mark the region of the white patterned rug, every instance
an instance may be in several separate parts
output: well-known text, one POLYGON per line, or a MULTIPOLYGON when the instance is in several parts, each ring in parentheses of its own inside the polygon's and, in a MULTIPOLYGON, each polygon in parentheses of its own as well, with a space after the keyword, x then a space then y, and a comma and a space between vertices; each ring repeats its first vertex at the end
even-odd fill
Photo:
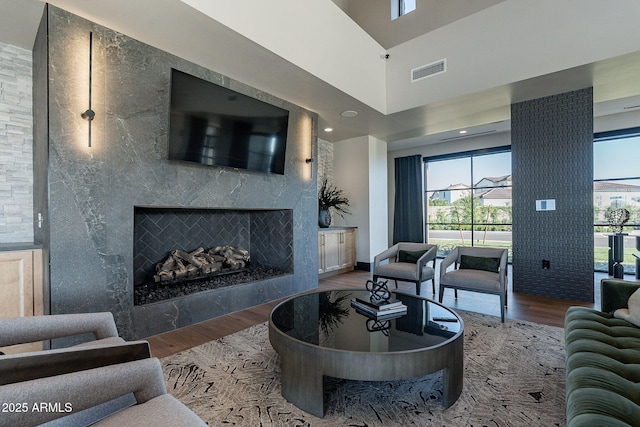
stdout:
POLYGON ((520 321, 507 320, 503 325, 497 317, 459 311, 465 322, 465 367, 463 392, 457 402, 448 409, 442 407, 442 373, 403 381, 369 382, 332 379, 327 388, 327 412, 323 420, 308 414, 289 403, 281 396, 279 358, 269 343, 267 324, 262 324, 163 359, 162 363, 169 392, 189 407, 210 425, 265 426, 545 426, 565 426, 565 404, 564 329, 520 321))

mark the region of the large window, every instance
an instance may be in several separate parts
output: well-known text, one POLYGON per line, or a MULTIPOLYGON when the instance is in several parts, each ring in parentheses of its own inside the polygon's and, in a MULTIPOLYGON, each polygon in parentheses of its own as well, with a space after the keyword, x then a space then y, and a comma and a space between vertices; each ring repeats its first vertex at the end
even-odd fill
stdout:
POLYGON ((426 220, 427 242, 439 245, 438 256, 444 256, 458 245, 473 246, 507 247, 511 256, 512 197, 511 192, 511 153, 509 147, 462 154, 425 158, 426 220))
POLYGON ((609 216, 614 210, 622 208, 627 209, 631 217, 624 227, 623 232, 629 234, 624 239, 625 255, 623 264, 625 269, 625 273, 635 273, 635 258, 632 254, 640 252, 636 248, 636 236, 640 236, 640 128, 626 130, 596 134, 594 140, 594 184, 593 188, 594 234, 595 247, 594 252, 594 261, 595 269, 599 271, 608 271, 608 237, 613 231, 609 226, 609 216))

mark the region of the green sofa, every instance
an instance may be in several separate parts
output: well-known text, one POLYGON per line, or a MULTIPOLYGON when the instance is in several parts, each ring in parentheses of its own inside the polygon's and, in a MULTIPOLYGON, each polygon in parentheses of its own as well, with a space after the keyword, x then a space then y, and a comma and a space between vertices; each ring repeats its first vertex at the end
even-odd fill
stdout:
POLYGON ((615 318, 610 313, 619 308, 627 308, 628 297, 640 287, 640 283, 615 279, 604 279, 601 283, 601 312, 584 307, 569 307, 565 317, 566 381, 566 414, 568 427, 583 426, 604 426, 608 427, 623 426, 640 426, 640 328, 624 320, 615 318))

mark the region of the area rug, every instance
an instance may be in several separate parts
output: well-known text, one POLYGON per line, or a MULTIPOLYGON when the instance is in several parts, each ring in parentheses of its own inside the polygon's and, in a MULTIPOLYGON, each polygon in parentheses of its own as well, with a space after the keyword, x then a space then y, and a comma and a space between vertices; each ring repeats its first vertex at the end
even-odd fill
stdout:
POLYGON ((521 321, 508 320, 503 324, 496 317, 460 311, 465 323, 464 389, 457 402, 447 409, 442 406, 442 374, 438 373, 410 380, 375 382, 331 379, 326 389, 327 412, 323 419, 307 414, 281 397, 279 358, 269 343, 267 323, 261 324, 163 359, 162 363, 168 391, 190 408, 211 426, 229 425, 246 426, 540 426, 565 426, 564 329, 521 321))

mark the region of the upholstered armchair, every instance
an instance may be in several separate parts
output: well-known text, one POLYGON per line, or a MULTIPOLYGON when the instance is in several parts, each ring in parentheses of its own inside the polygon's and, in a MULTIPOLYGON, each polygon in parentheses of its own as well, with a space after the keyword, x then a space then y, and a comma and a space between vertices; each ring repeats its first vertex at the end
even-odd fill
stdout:
POLYGON ((419 295, 421 290, 421 284, 428 280, 432 280, 432 290, 435 295, 435 262, 437 250, 437 245, 419 243, 403 242, 399 242, 381 253, 374 257, 373 281, 377 281, 380 278, 393 279, 397 288, 397 280, 415 283, 416 287, 416 294, 419 295), (427 265, 432 261, 432 266, 427 265))
POLYGON ((0 348, 22 344, 31 343, 73 336, 81 336, 84 341, 78 346, 105 346, 122 344, 126 341, 119 337, 112 313, 108 312, 89 313, 31 316, 11 318, 0 318, 0 348))
POLYGON ((507 257, 508 253, 507 249, 476 247, 467 247, 459 246, 443 259, 440 265, 439 294, 439 301, 442 302, 445 288, 452 288, 457 299, 457 291, 462 290, 499 295, 500 301, 501 321, 504 322, 504 311, 507 304, 507 257), (453 269, 449 269, 453 264, 453 269))
POLYGON ((0 386, 0 401, 10 403, 17 409, 3 412, 0 425, 35 426, 53 420, 58 425, 86 425, 83 417, 87 411, 124 396, 133 396, 131 405, 117 412, 106 415, 92 426, 167 426, 176 427, 207 426, 204 422, 188 408, 167 392, 160 363, 155 357, 139 360, 59 375, 51 376, 7 384, 0 386))
POLYGON ((47 350, 14 352, 0 356, 0 401, 27 404, 29 411, 5 414, 0 424, 30 426, 57 419, 53 425, 162 425, 172 426, 205 425, 192 412, 166 393, 162 372, 156 358, 152 360, 148 341, 126 341, 119 337, 113 316, 110 312, 18 317, 0 319, 0 347, 4 347, 70 337, 79 344, 47 350), (34 410, 32 404, 48 404, 70 405, 41 411, 34 410))

